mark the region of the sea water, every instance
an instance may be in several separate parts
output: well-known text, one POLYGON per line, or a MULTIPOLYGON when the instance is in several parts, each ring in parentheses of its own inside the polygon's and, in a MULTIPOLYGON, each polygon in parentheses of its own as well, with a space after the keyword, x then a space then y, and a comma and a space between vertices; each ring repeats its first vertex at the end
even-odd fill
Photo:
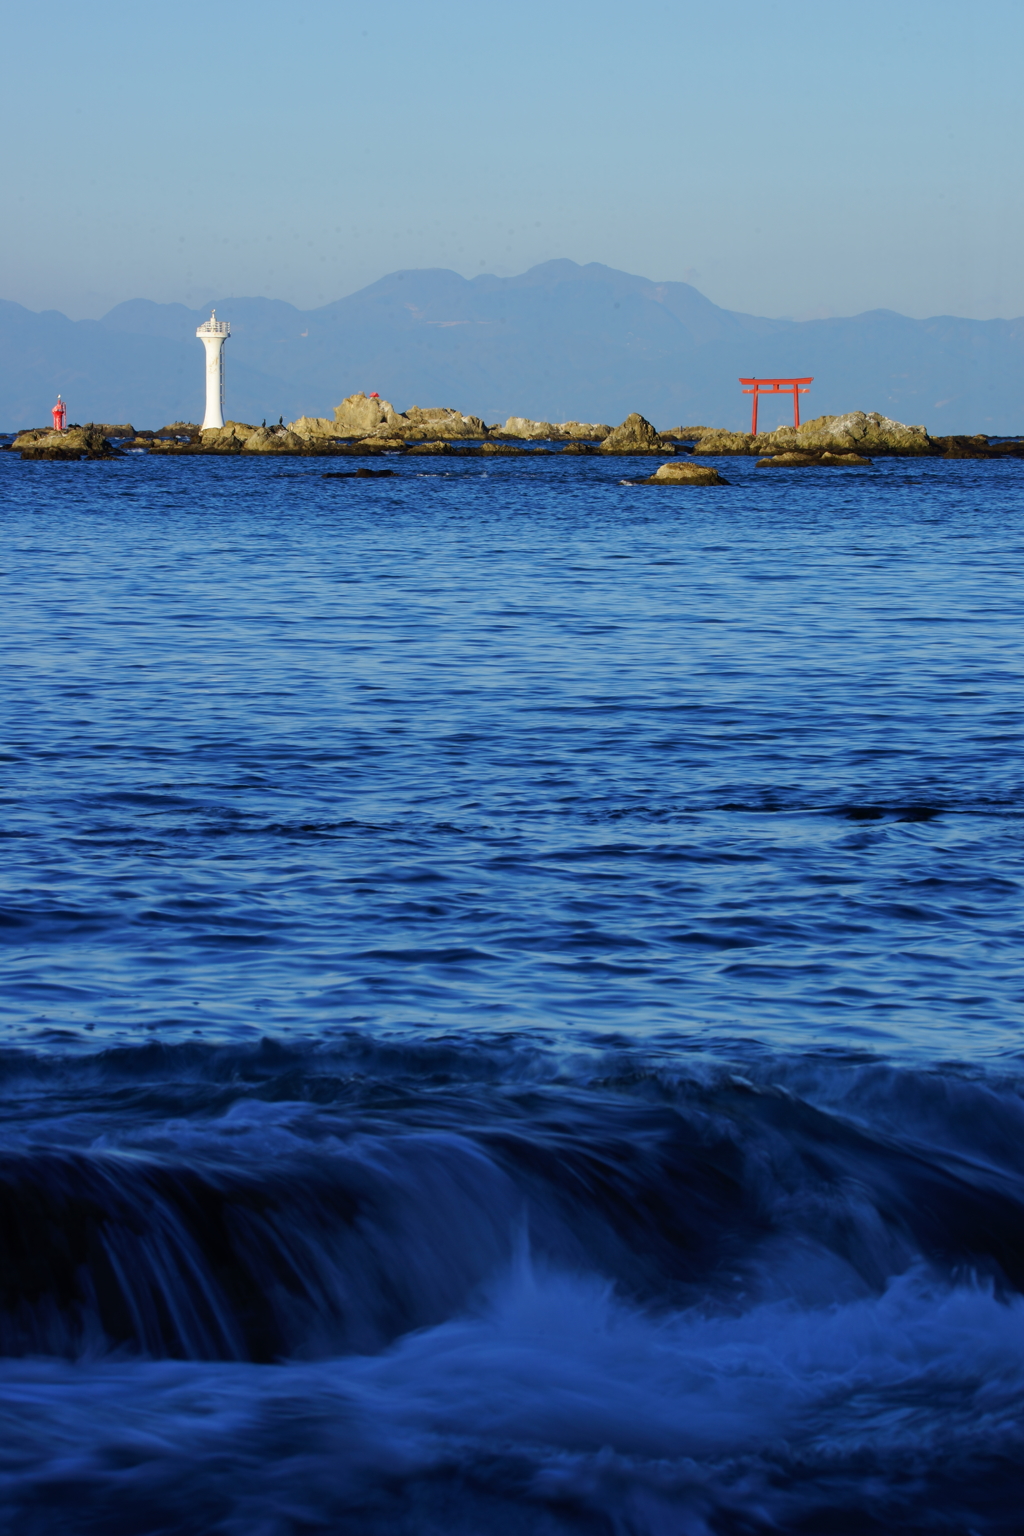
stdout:
POLYGON ((738 1536, 756 1533, 1019 1532, 1024 1491, 1024 1145, 1021 669, 1024 464, 890 460, 868 470, 756 471, 752 460, 721 460, 726 487, 635 486, 645 462, 550 456, 386 459, 393 477, 327 479, 325 461, 126 457, 110 463, 26 463, 3 453, 2 982, 0 1037, 0 1530, 21 1536, 307 1536, 738 1536))

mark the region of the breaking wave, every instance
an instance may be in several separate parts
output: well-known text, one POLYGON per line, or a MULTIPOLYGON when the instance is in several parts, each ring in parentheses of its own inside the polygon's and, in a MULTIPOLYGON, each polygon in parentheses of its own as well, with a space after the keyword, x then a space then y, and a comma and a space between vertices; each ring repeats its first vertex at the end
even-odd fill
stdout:
POLYGON ((1020 1401, 1024 1382, 1024 1109, 1015 1077, 804 1057, 691 1063, 686 1072, 629 1049, 565 1057, 508 1042, 417 1046, 355 1039, 338 1047, 180 1048, 106 1052, 85 1062, 7 1055, 3 1080, 9 1115, 26 1130, 0 1166, 3 1229, 11 1235, 2 1286, 2 1500, 13 1530, 93 1532, 116 1510, 118 1532, 533 1532, 970 1531, 1013 1531, 1023 1487, 1020 1401))

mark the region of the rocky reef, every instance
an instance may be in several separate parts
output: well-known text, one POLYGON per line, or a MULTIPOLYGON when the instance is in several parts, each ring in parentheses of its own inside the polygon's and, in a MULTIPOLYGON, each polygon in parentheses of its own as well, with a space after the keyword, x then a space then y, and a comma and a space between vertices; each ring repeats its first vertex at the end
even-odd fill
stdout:
POLYGON ((1024 457, 1024 442, 990 440, 982 435, 930 438, 923 426, 908 426, 876 412, 817 417, 796 429, 788 426, 756 435, 702 426, 661 433, 639 413, 632 413, 618 427, 574 420, 556 423, 517 416, 490 425, 453 407, 410 407, 401 413, 379 396, 356 393, 343 400, 329 417, 302 416, 287 424, 257 425, 230 420, 221 428, 204 431, 195 423, 175 422, 156 431, 137 431, 132 425, 88 424, 57 433, 46 427, 20 433, 10 446, 25 458, 49 459, 110 458, 123 450, 154 454, 365 455, 391 453, 569 454, 739 456, 757 456, 759 467, 861 467, 877 456, 943 457, 948 459, 1024 457))

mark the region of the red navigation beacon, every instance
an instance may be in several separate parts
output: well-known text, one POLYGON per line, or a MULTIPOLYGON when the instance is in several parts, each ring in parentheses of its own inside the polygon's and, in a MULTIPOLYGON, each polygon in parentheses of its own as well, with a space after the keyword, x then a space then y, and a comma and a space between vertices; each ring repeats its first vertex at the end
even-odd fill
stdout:
POLYGON ((743 393, 752 395, 752 434, 757 436, 758 402, 761 395, 793 393, 794 407, 794 426, 798 429, 800 424, 799 415, 799 395, 808 392, 807 388, 813 381, 813 377, 783 379, 785 378, 766 379, 740 378, 739 383, 752 388, 744 388, 743 393))
POLYGON ((65 428, 67 411, 66 405, 58 393, 56 405, 52 408, 53 428, 54 431, 63 432, 65 428))

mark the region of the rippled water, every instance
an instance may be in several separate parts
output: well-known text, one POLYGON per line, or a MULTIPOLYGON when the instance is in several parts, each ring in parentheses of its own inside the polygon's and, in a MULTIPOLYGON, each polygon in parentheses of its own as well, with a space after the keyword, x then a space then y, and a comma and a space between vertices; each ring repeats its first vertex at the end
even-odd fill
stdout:
POLYGON ((0 454, 4 609, 0 1232, 0 1518, 12 1532, 497 1533, 731 1536, 749 1532, 1016 1532, 1024 1486, 1024 1110, 1020 1066, 1022 464, 892 461, 863 472, 757 472, 750 460, 722 461, 727 488, 640 488, 630 460, 396 460, 390 480, 325 480, 320 461, 159 460, 30 465, 0 454))

